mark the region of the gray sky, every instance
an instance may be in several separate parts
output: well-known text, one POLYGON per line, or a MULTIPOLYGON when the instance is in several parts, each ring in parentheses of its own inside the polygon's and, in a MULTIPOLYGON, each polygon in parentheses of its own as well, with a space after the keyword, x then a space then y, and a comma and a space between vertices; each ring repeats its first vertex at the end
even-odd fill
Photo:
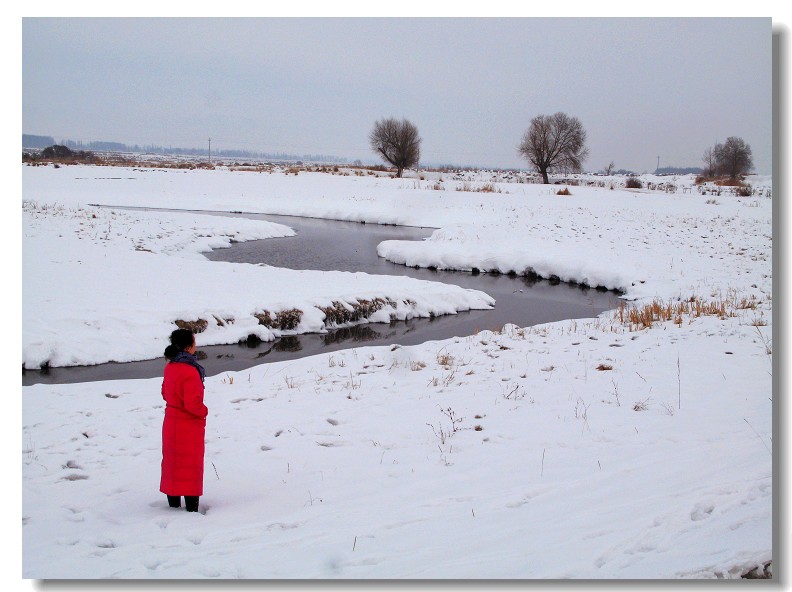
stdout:
POLYGON ((201 147, 212 137, 212 149, 235 148, 257 151, 330 154, 351 159, 375 160, 366 139, 374 121, 385 116, 405 117, 415 123, 423 139, 421 162, 527 168, 515 149, 534 116, 562 111, 579 118, 587 131, 590 155, 583 168, 596 172, 613 160, 617 168, 653 172, 660 156, 660 166, 700 166, 704 149, 735 135, 751 144, 757 173, 772 172, 772 31, 770 18, 569 18, 367 19, 205 18, 200 19, 66 18, 24 18, 22 22, 22 132, 64 139, 201 147))

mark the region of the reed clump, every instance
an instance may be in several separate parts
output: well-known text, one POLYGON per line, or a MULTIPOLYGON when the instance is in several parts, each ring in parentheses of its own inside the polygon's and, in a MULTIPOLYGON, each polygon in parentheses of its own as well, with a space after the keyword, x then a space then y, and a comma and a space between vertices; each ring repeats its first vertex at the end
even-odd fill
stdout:
POLYGON ((325 313, 325 326, 340 325, 358 321, 362 319, 366 319, 387 305, 394 309, 396 308, 396 302, 388 298, 377 298, 369 299, 359 299, 356 303, 349 304, 339 301, 333 301, 329 307, 318 307, 321 311, 325 313))
POLYGON ((622 302, 616 311, 614 319, 631 331, 650 328, 656 323, 672 321, 679 326, 687 320, 708 316, 715 316, 722 320, 738 316, 740 310, 755 309, 759 303, 755 296, 739 298, 732 294, 726 297, 707 299, 696 296, 686 299, 665 301, 658 299, 642 304, 631 304, 622 302))

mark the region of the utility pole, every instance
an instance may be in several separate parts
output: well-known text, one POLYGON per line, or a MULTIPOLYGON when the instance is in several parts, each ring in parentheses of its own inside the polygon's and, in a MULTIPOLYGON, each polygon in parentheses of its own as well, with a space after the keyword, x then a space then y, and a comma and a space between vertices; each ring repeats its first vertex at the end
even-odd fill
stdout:
POLYGON ((656 171, 660 170, 659 169, 659 161, 660 157, 658 154, 657 159, 657 164, 656 171))
POLYGON ((209 143, 209 164, 211 164, 211 138, 208 139, 209 143))

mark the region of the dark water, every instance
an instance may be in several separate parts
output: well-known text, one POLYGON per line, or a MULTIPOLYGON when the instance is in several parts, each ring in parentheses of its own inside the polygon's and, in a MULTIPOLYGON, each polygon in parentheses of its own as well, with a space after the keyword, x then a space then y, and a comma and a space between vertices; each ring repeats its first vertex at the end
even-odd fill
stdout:
MULTIPOLYGON (((208 260, 259 263, 295 269, 361 271, 373 274, 398 275, 453 284, 486 292, 497 301, 493 310, 463 312, 433 318, 370 324, 318 334, 291 336, 252 347, 242 344, 200 347, 206 357, 202 362, 210 376, 224 372, 243 370, 259 363, 292 359, 364 345, 410 345, 457 336, 466 336, 481 330, 496 330, 508 323, 524 326, 575 318, 589 318, 618 306, 617 294, 560 283, 553 285, 547 281, 533 281, 523 277, 414 269, 392 263, 376 256, 376 246, 384 240, 420 240, 430 235, 434 229, 366 224, 284 216, 221 213, 211 212, 217 215, 246 217, 281 223, 295 229, 297 236, 244 242, 206 254, 208 260)), ((47 374, 28 370, 23 376, 23 385, 38 383, 65 383, 117 379, 148 378, 161 375, 164 359, 50 369, 47 374)))

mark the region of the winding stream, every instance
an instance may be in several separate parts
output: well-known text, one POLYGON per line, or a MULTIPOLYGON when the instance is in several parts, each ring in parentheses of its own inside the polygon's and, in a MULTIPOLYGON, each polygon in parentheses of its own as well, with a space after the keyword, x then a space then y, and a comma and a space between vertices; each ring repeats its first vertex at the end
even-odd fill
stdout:
MULTIPOLYGON (((477 310, 425 319, 421 318, 387 323, 374 323, 317 334, 290 336, 252 346, 241 344, 200 347, 206 356, 202 363, 210 376, 229 371, 240 371, 258 364, 304 357, 320 353, 368 345, 410 345, 472 334, 480 330, 495 330, 508 323, 527 326, 568 319, 596 317, 600 312, 618 307, 618 295, 561 283, 554 285, 547 281, 533 281, 523 277, 414 269, 392 263, 376 256, 376 246, 384 240, 420 240, 430 235, 434 229, 381 225, 295 217, 240 213, 202 212, 225 216, 235 216, 272 221, 289 226, 297 232, 296 236, 243 242, 207 253, 206 258, 216 261, 259 263, 295 269, 358 271, 374 274, 398 275, 453 284, 486 292, 497 301, 493 310, 477 310)), ((164 359, 59 368, 52 368, 46 373, 28 370, 22 377, 23 385, 39 383, 68 383, 118 379, 150 378, 161 375, 164 359)))

